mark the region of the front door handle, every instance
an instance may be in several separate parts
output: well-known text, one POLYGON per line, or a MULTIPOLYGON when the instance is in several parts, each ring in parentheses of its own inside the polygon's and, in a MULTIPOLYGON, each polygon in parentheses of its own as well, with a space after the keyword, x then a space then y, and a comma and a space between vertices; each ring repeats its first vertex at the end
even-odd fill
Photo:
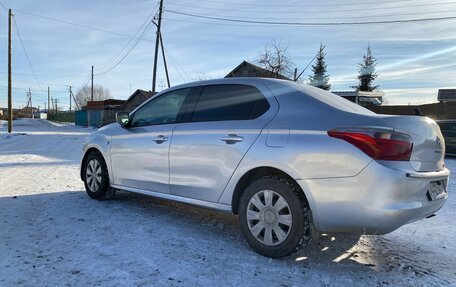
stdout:
POLYGON ((241 136, 239 136, 235 134, 229 134, 225 137, 224 137, 220 139, 228 144, 234 144, 240 142, 241 142, 245 139, 241 136))
POLYGON ((167 141, 168 139, 168 138, 162 135, 158 135, 154 140, 157 144, 160 144, 167 141))

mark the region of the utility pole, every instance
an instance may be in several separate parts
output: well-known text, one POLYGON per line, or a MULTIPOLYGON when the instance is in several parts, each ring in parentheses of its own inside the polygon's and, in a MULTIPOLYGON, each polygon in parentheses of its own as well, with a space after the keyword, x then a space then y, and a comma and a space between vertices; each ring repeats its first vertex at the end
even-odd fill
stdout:
POLYGON ((29 92, 28 92, 30 104, 31 116, 32 120, 34 118, 33 109, 32 96, 31 92, 31 88, 29 86, 29 92))
POLYGON ((77 102, 73 93, 71 89, 70 91, 70 95, 73 99, 77 110, 79 110, 79 107, 78 102, 77 102))
POLYGON ((69 86, 69 98, 70 102, 69 106, 69 110, 71 113, 72 105, 72 86, 69 86))
POLYGON ((152 92, 156 92, 156 85, 157 69, 158 51, 160 38, 161 28, 161 23, 163 7, 163 0, 160 0, 159 12, 158 17, 157 30, 156 34, 155 53, 154 58, 153 75, 152 92))
POLYGON ((48 120, 52 119, 50 117, 51 104, 50 100, 51 102, 50 95, 50 88, 48 85, 48 107, 47 114, 47 118, 48 120))
MULTIPOLYGON (((94 67, 92 64, 91 75, 91 101, 95 100, 94 99, 94 88, 93 84, 94 76, 94 67)), ((70 89, 71 91, 71 88, 70 89)))
POLYGON ((12 104, 12 11, 13 10, 9 9, 8 18, 8 70, 8 133, 12 133, 12 121, 13 117, 12 104))
POLYGON ((170 87, 170 83, 168 71, 165 55, 165 52, 163 46, 163 42, 161 32, 159 36, 160 37, 160 41, 162 54, 163 60, 165 71, 168 87, 168 88, 170 87))

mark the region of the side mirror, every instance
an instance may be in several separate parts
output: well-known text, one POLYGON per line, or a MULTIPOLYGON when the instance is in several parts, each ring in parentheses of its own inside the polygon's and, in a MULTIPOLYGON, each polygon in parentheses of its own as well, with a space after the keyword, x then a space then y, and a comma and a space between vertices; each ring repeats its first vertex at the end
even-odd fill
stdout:
POLYGON ((130 124, 130 120, 129 113, 125 112, 117 112, 116 115, 116 119, 119 124, 124 127, 128 127, 130 124))

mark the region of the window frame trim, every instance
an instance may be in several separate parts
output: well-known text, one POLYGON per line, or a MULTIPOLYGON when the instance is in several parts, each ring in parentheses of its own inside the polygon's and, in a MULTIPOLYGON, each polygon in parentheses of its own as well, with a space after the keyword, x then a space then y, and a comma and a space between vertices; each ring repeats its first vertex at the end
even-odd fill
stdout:
POLYGON ((197 86, 193 88, 199 88, 190 96, 196 98, 192 102, 192 109, 190 115, 186 119, 185 123, 195 123, 214 122, 243 121, 248 121, 255 120, 263 116, 270 110, 272 106, 267 96, 262 93, 260 89, 258 89, 255 85, 247 84, 241 83, 243 84, 235 83, 222 83, 218 84, 212 84, 197 86), (215 120, 192 121, 193 116, 197 106, 204 91, 208 87, 213 87, 216 86, 244 86, 254 88, 263 98, 268 104, 268 108, 262 113, 258 116, 254 118, 243 119, 215 120))
POLYGON ((182 121, 184 113, 183 112, 187 107, 193 96, 194 88, 195 87, 186 87, 182 88, 169 91, 151 98, 151 99, 147 101, 142 104, 130 114, 131 122, 130 128, 138 128, 150 126, 158 126, 165 125, 178 124, 186 121, 182 121), (180 108, 176 117, 176 121, 172 123, 162 123, 139 125, 134 125, 133 123, 134 117, 136 114, 138 112, 148 105, 151 104, 161 98, 172 93, 179 91, 185 90, 188 89, 189 91, 180 108))

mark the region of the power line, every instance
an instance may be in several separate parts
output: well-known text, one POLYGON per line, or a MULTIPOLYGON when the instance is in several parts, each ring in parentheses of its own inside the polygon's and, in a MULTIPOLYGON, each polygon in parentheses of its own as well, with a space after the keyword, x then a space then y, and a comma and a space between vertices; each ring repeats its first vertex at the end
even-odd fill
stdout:
POLYGON ((149 30, 153 22, 151 20, 146 27, 144 29, 139 37, 125 54, 116 62, 109 68, 106 70, 96 74, 94 74, 98 76, 104 74, 105 74, 111 71, 119 65, 129 54, 137 45, 139 42, 149 30))
MULTIPOLYGON (((346 6, 358 6, 362 5, 381 4, 393 3, 410 2, 416 2, 416 0, 404 0, 400 1, 396 0, 391 0, 393 1, 375 1, 367 2, 369 1, 364 1, 360 3, 348 3, 326 4, 306 4, 302 5, 286 4, 287 7, 323 7, 346 6)), ((203 2, 210 3, 226 5, 245 6, 253 6, 258 7, 259 5, 258 3, 246 3, 232 2, 228 2, 209 0, 199 0, 199 2, 203 2)), ((277 7, 284 7, 284 4, 267 4, 261 3, 260 5, 262 6, 277 7)))
POLYGON ((121 56, 128 48, 132 42, 136 39, 138 39, 138 36, 145 25, 147 25, 153 18, 156 12, 154 11, 146 17, 146 19, 141 25, 136 32, 130 39, 126 44, 119 52, 115 54, 108 60, 104 63, 96 66, 101 70, 112 65, 116 60, 121 57, 121 56))
POLYGON ((172 55, 169 51, 169 50, 164 47, 164 49, 170 60, 172 64, 181 78, 182 79, 185 81, 189 81, 190 78, 191 80, 191 76, 189 74, 179 67, 177 63, 172 55), (184 74, 189 78, 184 77, 183 74, 184 74))
POLYGON ((4 5, 2 1, 0 1, 0 6, 2 6, 6 12, 7 10, 8 12, 8 10, 7 6, 4 5))
MULTIPOLYGON (((439 5, 439 6, 447 4, 456 4, 456 2, 452 1, 448 2, 443 2, 420 4, 406 5, 390 7, 377 7, 354 9, 347 9, 325 10, 310 10, 306 9, 305 11, 278 11, 252 10, 230 9, 221 8, 205 7, 198 6, 184 5, 174 3, 170 3, 166 5, 175 5, 181 7, 201 9, 207 10, 222 11, 226 12, 257 13, 268 13, 270 12, 276 14, 303 14, 326 13, 353 12, 368 12, 374 10, 387 10, 404 8, 411 9, 409 8, 432 6, 439 5)), ((265 4, 260 6, 266 6, 265 4)), ((302 7, 307 7, 306 5, 302 7)))
POLYGON ((17 34, 21 44, 23 50, 27 60, 29 66, 38 86, 40 90, 43 90, 39 82, 35 72, 32 65, 29 57, 24 44, 18 27, 16 21, 14 17, 13 16, 13 21, 15 28, 15 30, 17 34))
POLYGON ((456 16, 429 18, 414 19, 394 20, 371 21, 357 22, 283 22, 265 21, 249 20, 229 18, 207 16, 188 13, 181 12, 172 10, 166 10, 167 12, 175 14, 198 18, 209 19, 213 20, 231 22, 246 23, 257 24, 276 25, 299 26, 330 26, 353 25, 359 25, 382 24, 398 23, 417 22, 434 21, 451 20, 456 19, 456 16))
MULTIPOLYGON (((72 22, 41 15, 36 14, 23 11, 21 11, 15 10, 16 14, 21 14, 35 17, 57 22, 63 23, 68 25, 72 25, 78 27, 91 30, 94 30, 111 34, 119 36, 131 38, 132 36, 130 35, 117 32, 91 26, 72 22)), ((148 39, 142 39, 141 40, 148 41, 152 41, 154 40, 148 39)))
MULTIPOLYGON (((406 16, 427 15, 432 14, 436 14, 449 13, 456 12, 456 9, 452 10, 438 11, 411 13, 388 14, 382 15, 374 15, 356 16, 334 17, 307 17, 304 19, 309 20, 341 20, 341 21, 349 19, 355 19, 376 18, 380 17, 382 18, 389 17, 406 16)), ((255 17, 237 16, 238 18, 236 19, 244 20, 248 20, 252 19, 261 20, 269 19, 270 20, 283 20, 287 19, 288 20, 293 19, 289 17, 283 18, 279 18, 273 17, 275 18, 267 17, 255 17)))

